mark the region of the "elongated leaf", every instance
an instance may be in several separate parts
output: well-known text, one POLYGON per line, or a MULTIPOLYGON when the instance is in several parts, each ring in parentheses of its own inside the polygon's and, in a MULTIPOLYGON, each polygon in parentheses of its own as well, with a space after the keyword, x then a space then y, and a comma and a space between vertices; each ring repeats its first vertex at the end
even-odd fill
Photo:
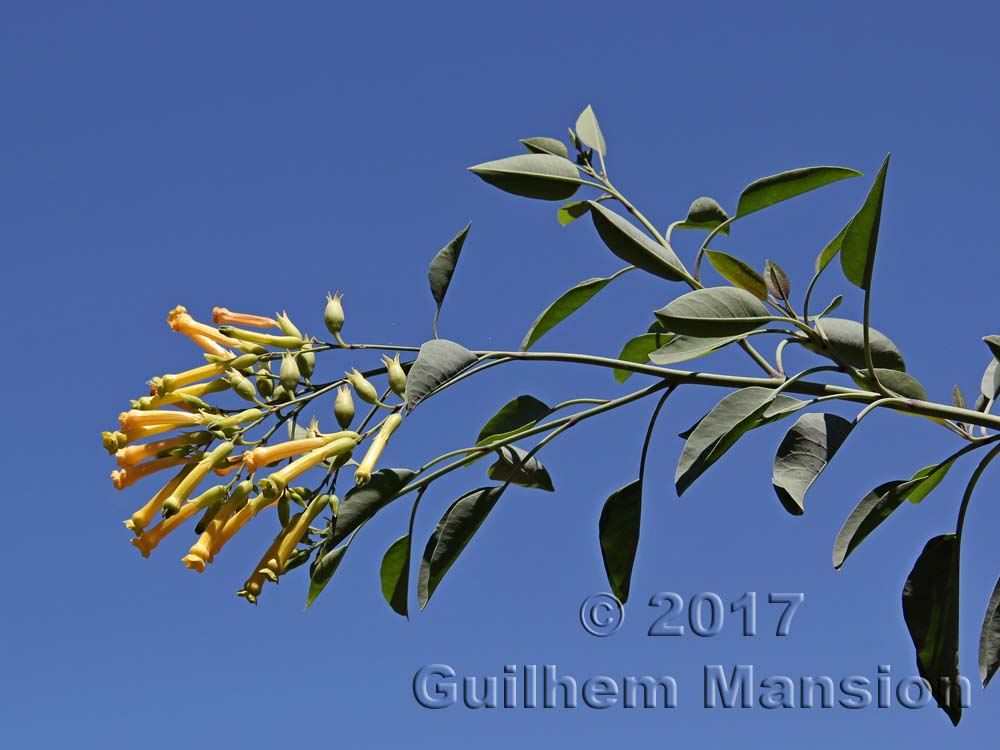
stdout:
POLYGON ((953 405, 961 409, 968 409, 966 398, 960 386, 956 384, 953 388, 952 394, 953 400, 953 405))
POLYGON ((541 489, 546 491, 553 492, 554 488, 551 478, 547 470, 536 457, 525 459, 527 452, 516 446, 508 445, 498 449, 498 460, 488 469, 488 477, 496 481, 507 482, 524 487, 541 489))
POLYGON ((384 468, 374 473, 368 483, 361 487, 352 488, 340 503, 334 528, 327 542, 328 547, 338 544, 363 523, 370 519, 380 510, 396 498, 397 494, 416 473, 408 469, 396 468, 384 468))
POLYGON ((840 180, 860 176, 861 173, 851 169, 833 166, 816 166, 796 169, 784 172, 754 181, 742 191, 739 201, 736 216, 738 218, 840 180))
MULTIPOLYGON (((700 197, 693 202, 689 208, 686 219, 676 225, 675 229, 685 229, 711 231, 730 219, 728 215, 718 202, 709 197, 700 197)), ((719 234, 728 235, 729 229, 728 225, 719 230, 719 234)))
POLYGON ((835 414, 810 413, 801 416, 786 434, 778 448, 773 467, 773 485, 780 501, 789 513, 796 515, 804 514, 804 499, 807 491, 825 468, 849 434, 853 423, 835 414))
POLYGON ((476 489, 460 497, 444 514, 427 543, 418 573, 418 602, 421 610, 425 608, 440 582, 496 504, 502 494, 500 485, 476 489))
POLYGON ((712 250, 706 250, 706 257, 719 274, 735 286, 745 290, 761 300, 766 300, 768 291, 765 281, 753 268, 743 261, 724 252, 712 250))
POLYGON ((928 466, 915 473, 907 483, 907 489, 902 495, 913 504, 918 504, 937 487, 949 471, 954 462, 947 462, 939 464, 928 466))
POLYGON ((533 153, 554 155, 565 159, 569 158, 568 150, 565 144, 561 141, 557 139, 545 137, 531 137, 520 141, 529 152, 533 153))
POLYGON ((624 604, 629 596, 631 577, 640 535, 642 483, 636 480, 615 491, 606 501, 601 514, 599 524, 599 537, 606 574, 613 594, 624 604))
POLYGON ((768 292, 777 299, 787 301, 791 298, 791 285, 787 275, 780 265, 769 259, 765 263, 764 277, 768 292))
POLYGON ((894 480, 878 486, 866 495, 853 510, 838 533, 834 543, 833 556, 833 564, 838 570, 847 558, 867 536, 897 509, 903 500, 902 493, 896 490, 905 483, 901 480, 894 480))
POLYGON ((650 354, 649 358, 654 364, 663 365, 673 364, 699 358, 746 337, 746 333, 733 336, 713 337, 704 337, 676 336, 663 346, 650 354))
POLYGON ((561 225, 565 226, 588 213, 590 209, 588 201, 578 201, 569 203, 561 207, 557 213, 557 219, 561 225))
POLYGON ((479 164, 468 169, 488 183, 505 191, 516 195, 543 200, 564 200, 574 196, 581 182, 577 168, 567 159, 550 154, 533 154, 515 156, 479 164))
POLYGON ((311 570, 310 582, 305 609, 309 609, 311 605, 322 592, 339 566, 350 544, 344 544, 326 553, 322 557, 318 558, 311 570))
POLYGON ((670 247, 661 246, 638 229, 624 218, 595 201, 589 201, 593 223, 599 235, 609 249, 619 258, 651 274, 669 281, 680 281, 686 278, 679 260, 670 247))
POLYGON ((873 271, 880 224, 886 175, 890 159, 887 155, 877 174, 863 206, 851 221, 843 240, 840 256, 842 268, 845 276, 851 283, 863 289, 869 289, 873 271))
POLYGON ((654 313, 667 331, 700 338, 733 336, 746 333, 760 327, 773 319, 768 310, 755 296, 741 289, 729 287, 712 287, 692 291, 678 297, 654 313))
POLYGON ((1000 391, 1000 368, 996 359, 992 359, 989 363, 984 372, 981 382, 981 393, 983 397, 988 400, 994 400, 1000 391))
POLYGON ((400 537, 389 547, 384 556, 380 568, 380 575, 381 589, 385 600, 394 611, 404 617, 408 617, 408 589, 410 546, 410 538, 408 534, 400 537))
POLYGON ((919 675, 926 680, 938 705, 949 717, 956 727, 961 719, 961 688, 959 669, 959 583, 960 569, 959 538, 953 534, 945 534, 933 538, 927 543, 917 560, 904 586, 902 597, 904 618, 916 651, 919 675))
POLYGON ((436 338, 438 318, 465 241, 472 224, 470 223, 434 256, 428 270, 428 277, 432 294, 437 306, 434 319, 434 332, 436 338))
MULTIPOLYGON (((660 333, 646 333, 629 340, 623 347, 617 359, 640 364, 648 363, 650 354, 666 344, 674 338, 672 334, 660 333)), ((634 373, 630 371, 616 368, 613 372, 615 378, 619 383, 623 383, 634 373)))
POLYGON ((979 648, 979 674, 984 688, 989 684, 1000 665, 1000 580, 998 580, 987 605, 981 629, 979 648))
POLYGON ((825 317, 830 313, 838 308, 843 302, 843 295, 836 295, 827 306, 824 310, 815 317, 816 322, 825 317))
MULTIPOLYGON (((862 322, 837 318, 824 318, 819 325, 831 348, 837 356, 848 364, 859 369, 867 367, 864 351, 864 331, 862 322)), ((906 371, 905 360, 896 345, 886 336, 874 328, 869 328, 869 340, 873 363, 876 368, 880 368, 906 371)), ((821 352, 810 344, 807 348, 821 352)))
POLYGON ((480 445, 512 435, 532 426, 551 412, 551 407, 531 395, 521 395, 506 403, 495 415, 490 418, 481 430, 477 438, 476 445, 480 445))
POLYGON ((576 133, 579 139, 587 146, 595 150, 603 156, 607 156, 607 150, 605 140, 592 108, 589 104, 585 110, 581 113, 576 122, 576 133))
POLYGON ((1000 336, 996 335, 991 335, 983 338, 983 340, 987 345, 996 360, 1000 360, 1000 336))
POLYGON ((840 251, 845 237, 850 226, 849 221, 834 238, 823 249, 815 262, 815 275, 819 275, 838 254, 840 251))
POLYGON ((525 352, 545 334, 586 303, 616 278, 617 274, 610 277, 602 278, 592 278, 581 282, 564 293, 545 309, 534 322, 522 341, 520 349, 525 352))
POLYGON ((414 363, 408 372, 405 392, 406 410, 411 411, 426 397, 437 388, 454 377, 477 361, 477 357, 464 347, 454 342, 443 339, 434 339, 423 344, 414 363))
MULTIPOLYGON (((927 400, 927 395, 922 384, 911 375, 901 371, 882 368, 875 368, 875 374, 881 384, 892 393, 907 398, 919 400, 927 400)), ((863 379, 854 379, 859 386, 868 387, 863 379)))

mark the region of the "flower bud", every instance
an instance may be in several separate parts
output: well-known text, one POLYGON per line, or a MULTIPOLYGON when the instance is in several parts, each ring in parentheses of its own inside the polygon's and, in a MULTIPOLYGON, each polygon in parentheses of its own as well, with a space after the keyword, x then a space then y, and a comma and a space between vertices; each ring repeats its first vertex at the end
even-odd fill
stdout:
POLYGON ((285 354, 282 358, 279 373, 279 380, 282 386, 289 392, 293 392, 299 383, 300 377, 300 372, 295 357, 285 354))
POLYGON ((334 405, 334 411, 337 422, 342 428, 347 429, 350 425, 355 415, 355 407, 350 387, 346 385, 341 385, 338 390, 334 405))
POLYGON ((274 391, 274 385, 270 371, 265 364, 256 371, 255 378, 256 387, 258 392, 262 398, 266 399, 270 398, 274 391))
POLYGON ((278 384, 273 390, 270 400, 270 402, 279 404, 290 400, 292 396, 282 385, 278 384))
POLYGON ((350 372, 345 373, 346 377, 353 387, 359 398, 366 403, 375 404, 378 402, 378 393, 374 386, 355 368, 350 372))
POLYGON ((324 321, 326 326, 330 333, 336 336, 343 328, 345 317, 341 301, 343 296, 339 291, 333 295, 328 293, 328 299, 324 314, 324 321))
POLYGON ((300 339, 304 338, 296 326, 292 322, 286 312, 276 315, 278 325, 282 331, 287 336, 291 336, 300 339))
POLYGON ((315 370, 315 353, 311 351, 311 344, 306 343, 295 357, 301 376, 306 379, 309 379, 315 370))
POLYGON ((228 381, 233 390, 237 395, 246 400, 252 402, 256 402, 256 391, 253 383, 238 371, 234 370, 228 376, 228 381))
POLYGON ((238 340, 238 345, 243 346, 239 342, 286 349, 299 349, 304 343, 301 337, 287 335, 279 336, 227 326, 220 326, 219 331, 238 340))
POLYGON ((109 454, 114 455, 119 449, 124 448, 127 444, 127 438, 124 432, 117 431, 103 431, 102 436, 103 446, 109 454))
POLYGON ((388 441, 391 436, 401 423, 402 417, 396 412, 386 418, 378 433, 373 439, 365 456, 355 472, 354 478, 357 486, 363 486, 370 481, 372 472, 388 441))
POLYGON ((383 355, 382 360, 387 369, 388 380, 391 390, 399 397, 404 397, 406 385, 406 375, 399 361, 399 354, 397 353, 394 358, 390 359, 387 355, 383 355))

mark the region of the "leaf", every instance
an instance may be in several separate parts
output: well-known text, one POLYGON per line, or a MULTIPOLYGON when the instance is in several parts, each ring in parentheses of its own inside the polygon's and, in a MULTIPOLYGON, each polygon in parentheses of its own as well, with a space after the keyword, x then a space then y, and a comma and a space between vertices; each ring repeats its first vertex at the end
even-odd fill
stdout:
POLYGON ((640 536, 642 481, 635 480, 611 494, 605 503, 599 520, 599 538, 606 574, 613 593, 623 605, 628 599, 632 572, 640 536))
POLYGON ((719 274, 735 286, 745 290, 762 301, 767 299, 767 287, 765 281, 753 268, 743 261, 722 251, 706 250, 706 257, 719 274))
MULTIPOLYGON (((819 326, 830 347, 838 357, 855 368, 864 369, 867 365, 864 352, 864 330, 862 322, 837 318, 824 318, 819 326)), ((877 368, 905 371, 906 367, 904 357, 894 343, 886 336, 877 330, 869 327, 869 341, 873 364, 877 368)), ((810 344, 807 348, 822 353, 810 344)))
POLYGON ((746 337, 746 333, 733 336, 715 337, 702 337, 676 336, 666 344, 649 355, 649 360, 658 365, 667 365, 691 360, 708 354, 746 337))
POLYGON ((573 196, 582 182, 576 167, 567 159, 549 154, 525 154, 479 164, 468 169, 488 183, 505 191, 520 196, 544 200, 564 200, 573 196))
POLYGON ((782 300, 787 302, 790 298, 791 292, 791 285, 786 273, 777 263, 768 259, 765 263, 764 277, 768 292, 777 299, 782 300))
POLYGON ((418 573, 418 604, 423 611, 444 576, 477 531, 502 494, 502 485, 476 489, 462 496, 452 504, 439 521, 426 546, 418 573))
POLYGON ((995 358, 988 365, 983 375, 980 386, 983 397, 988 400, 993 401, 1000 390, 1000 368, 998 368, 998 362, 995 358))
POLYGON ((954 406, 961 409, 968 409, 966 398, 959 385, 953 385, 952 397, 954 406))
MULTIPOLYGON (((649 355, 673 339, 673 335, 664 333, 646 333, 629 340, 623 347, 616 359, 645 365, 649 360, 649 355)), ((630 371, 616 368, 613 372, 614 377, 618 383, 623 383, 634 373, 630 371)))
POLYGON ((668 331, 701 338, 733 336, 749 332, 774 319, 761 301, 745 290, 729 287, 712 287, 692 291, 678 297, 659 310, 655 311, 656 316, 668 331))
POLYGON ((519 140, 529 152, 539 154, 551 154, 565 159, 569 158, 568 150, 565 144, 561 141, 557 139, 545 137, 533 137, 519 140))
POLYGON ((983 620, 980 637, 979 652, 979 666, 980 676, 984 688, 988 685, 1000 665, 1000 580, 998 580, 989 600, 983 620))
POLYGON ((996 360, 1000 360, 1000 336, 994 335, 983 337, 984 344, 985 342, 996 360))
POLYGON ((680 281, 688 278, 677 257, 669 246, 661 246, 638 229, 624 218, 594 201, 588 201, 594 226, 607 247, 619 258, 651 274, 669 281, 680 281))
POLYGON ((843 295, 836 295, 833 299, 822 312, 818 314, 814 320, 818 321, 826 316, 831 312, 837 309, 843 301, 843 295))
POLYGON ((955 727, 961 719, 961 686, 959 670, 959 605, 960 541, 956 534, 945 534, 933 538, 927 543, 917 560, 904 586, 902 597, 904 618, 916 651, 919 674, 927 682, 938 705, 949 717, 955 727))
POLYGON ((914 504, 918 504, 937 487, 947 474, 954 462, 949 461, 926 467, 915 473, 912 478, 908 481, 906 490, 903 494, 903 498, 914 504))
POLYGON ((477 357, 464 347, 454 342, 444 339, 433 339, 423 344, 414 363, 408 372, 405 393, 406 411, 412 411, 419 403, 436 389, 476 362, 477 357))
POLYGON ((739 200, 736 217, 739 218, 778 203, 843 179, 861 176, 860 172, 850 169, 832 166, 818 166, 791 170, 757 180, 746 187, 742 192, 739 200))
POLYGON ((349 547, 349 543, 329 551, 316 561, 311 571, 310 581, 305 608, 307 611, 311 605, 322 592, 340 564, 344 555, 349 547))
POLYGON ((503 405, 496 414, 490 418, 481 430, 477 438, 476 446, 489 442, 508 437, 532 426, 551 412, 551 407, 533 396, 527 395, 521 395, 503 405))
POLYGON ((841 230, 836 237, 831 240, 821 252, 815 263, 815 275, 818 276, 841 250, 844 238, 850 226, 850 221, 841 230))
POLYGON ((437 323, 444 300, 449 287, 465 241, 471 226, 471 221, 466 227, 435 255, 428 269, 428 277, 432 294, 437 306, 433 325, 435 337, 437 337, 437 323))
MULTIPOLYGON (((918 400, 927 400, 927 395, 923 386, 917 379, 907 373, 891 369, 875 368, 875 374, 882 386, 891 392, 902 397, 918 400)), ((856 379, 857 384, 863 387, 869 387, 863 379, 856 379)))
POLYGON ((576 122, 576 134, 580 141, 587 146, 593 149, 603 156, 607 156, 607 150, 604 138, 595 115, 591 106, 589 104, 584 111, 580 114, 576 122))
POLYGON ((527 452, 516 446, 508 445, 498 449, 498 459, 488 470, 488 478, 498 481, 505 482, 528 488, 535 488, 551 492, 555 490, 549 473, 537 458, 533 457, 526 459, 527 452))
MULTIPOLYGON (((689 208, 686 220, 675 225, 675 229, 687 229, 711 231, 715 229, 725 222, 730 218, 716 200, 709 197, 700 197, 693 202, 689 208)), ((719 230, 719 234, 728 235, 730 227, 726 226, 719 230)))
POLYGON ((416 474, 411 470, 399 468, 384 468, 372 474, 370 481, 365 485, 351 489, 340 503, 334 527, 327 541, 327 546, 333 546, 338 544, 363 523, 373 517, 376 513, 395 499, 398 493, 416 474))
POLYGON ((404 617, 408 617, 408 588, 410 548, 410 538, 408 534, 400 537, 388 548, 383 558, 380 569, 381 590, 386 601, 394 611, 404 617))
POLYGON ((588 201, 578 201, 569 203, 561 207, 557 213, 557 219, 561 225, 565 226, 588 213, 590 209, 588 201))
POLYGON ((833 556, 833 564, 838 570, 847 558, 865 538, 898 508, 904 499, 898 488, 905 483, 901 480, 894 480, 880 485, 866 495, 853 510, 838 533, 834 543, 833 556))
POLYGON ((887 155, 877 174, 863 206, 851 221, 844 236, 840 255, 842 268, 845 276, 851 283, 865 290, 870 288, 878 238, 881 216, 886 175, 890 159, 887 155))
POLYGON ((807 491, 822 472, 850 433, 854 423, 834 414, 811 413, 801 416, 786 434, 778 448, 773 467, 773 485, 780 501, 789 513, 796 515, 804 514, 804 499, 807 491))
POLYGON ((619 275, 615 273, 612 277, 587 279, 564 293, 545 309, 534 322, 522 341, 520 351, 526 351, 546 333, 585 304, 619 275))

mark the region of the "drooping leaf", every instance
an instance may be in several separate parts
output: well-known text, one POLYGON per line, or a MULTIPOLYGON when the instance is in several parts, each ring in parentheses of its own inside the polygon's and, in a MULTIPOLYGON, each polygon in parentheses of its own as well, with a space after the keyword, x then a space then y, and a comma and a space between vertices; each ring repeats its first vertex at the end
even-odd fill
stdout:
POLYGON ((819 166, 795 169, 756 180, 743 190, 739 200, 736 217, 739 218, 778 203, 843 179, 860 176, 860 172, 847 168, 831 166, 819 166))
POLYGON ((442 579, 496 504, 502 493, 501 485, 476 489, 462 496, 452 504, 439 521, 426 546, 418 573, 418 602, 421 610, 425 608, 442 579))
POLYGON ((410 412, 426 397, 437 388, 476 362, 477 357, 464 347, 454 342, 444 339, 433 339, 423 344, 414 363, 408 372, 405 393, 406 408, 410 412))
POLYGON ((907 483, 906 491, 902 493, 904 498, 913 504, 918 504, 938 486, 948 473, 953 463, 949 461, 929 466, 922 469, 915 473, 907 483))
MULTIPOLYGON (((919 400, 927 400, 927 395, 923 386, 917 379, 907 373, 897 370, 881 368, 875 368, 875 374, 882 386, 891 392, 902 397, 919 400)), ((862 387, 868 387, 863 379, 855 379, 858 385, 862 387)), ((866 374, 862 370, 862 375, 866 374)))
POLYGON ((673 300, 664 307, 654 312, 656 316, 667 330, 676 333, 700 338, 733 336, 746 333, 760 327, 773 319, 761 301, 745 290, 731 287, 710 287, 689 292, 673 300))
POLYGON ((835 414, 810 413, 800 417, 786 434, 778 448, 773 467, 773 485, 780 501, 789 513, 796 515, 804 514, 804 498, 808 489, 822 472, 850 433, 853 423, 835 414))
POLYGON ((569 159, 569 153, 565 144, 561 141, 557 139, 545 137, 533 137, 519 140, 529 152, 539 154, 551 154, 565 159, 569 159))
POLYGON ((620 274, 616 274, 610 277, 587 279, 573 287, 558 298, 543 311, 533 323, 522 341, 520 351, 526 351, 545 334, 586 303, 616 278, 620 274))
POLYGON ((649 358, 653 363, 662 366, 692 360, 723 348, 729 344, 745 338, 747 334, 740 334, 733 336, 711 337, 704 337, 676 336, 662 347, 650 353, 649 358))
POLYGON ((394 611, 404 617, 408 617, 408 588, 410 548, 410 538, 408 534, 400 537, 389 547, 384 555, 380 568, 380 575, 381 589, 385 600, 394 611))
POLYGON ((606 574, 613 594, 624 604, 628 599, 632 572, 637 550, 640 532, 642 483, 637 479, 611 494, 605 503, 599 520, 599 537, 606 574))
POLYGON ((764 277, 768 292, 777 299, 786 301, 790 300, 791 292, 791 285, 787 275, 780 265, 768 258, 765 263, 764 277))
POLYGON ((927 543, 917 560, 904 586, 902 597, 904 619, 916 651, 919 674, 927 682, 938 705, 949 717, 956 727, 961 719, 961 686, 959 670, 959 581, 960 569, 959 538, 953 534, 945 534, 933 538, 927 543))
POLYGON ((498 460, 488 469, 488 477, 493 480, 510 483, 527 488, 535 488, 553 492, 554 488, 551 478, 547 470, 536 457, 532 457, 525 460, 527 452, 518 447, 511 444, 498 449, 498 460))
POLYGON ((468 169, 488 183, 505 191, 516 195, 543 200, 566 200, 574 195, 582 181, 575 165, 567 159, 547 153, 533 153, 509 157, 476 165, 468 169))
POLYGON ((679 260, 670 247, 660 245, 618 214, 606 208, 596 201, 589 201, 593 223, 599 235, 606 245, 617 257, 651 274, 669 281, 680 281, 686 278, 679 260))
POLYGON ((706 257, 719 274, 735 286, 745 290, 760 300, 767 300, 767 286, 765 281, 750 265, 739 259, 724 252, 712 250, 706 250, 706 257))
POLYGON ((983 620, 980 637, 979 650, 979 673, 984 688, 989 684, 1000 665, 1000 580, 998 580, 990 597, 983 620))
POLYGON ((840 255, 842 268, 845 276, 851 283, 863 289, 869 289, 873 271, 880 224, 886 175, 890 159, 887 155, 877 174, 863 206, 851 221, 843 240, 840 255))
MULTIPOLYGON (((616 359, 641 364, 648 363, 650 354, 666 344, 674 338, 672 334, 660 333, 646 333, 629 340, 623 347, 616 359)), ((613 372, 614 377, 619 383, 623 383, 634 373, 630 371, 616 368, 613 372)))
POLYGON ((341 563, 342 559, 350 544, 345 544, 331 550, 319 557, 311 570, 310 582, 305 609, 308 609, 324 589, 341 563))
MULTIPOLYGON (((675 229, 686 229, 712 231, 730 219, 719 203, 710 197, 700 197, 693 202, 689 208, 686 219, 676 225, 675 229)), ((728 225, 719 230, 720 234, 726 235, 730 234, 728 225)))
POLYGON ((838 570, 847 558, 865 538, 898 508, 903 500, 902 493, 897 489, 905 483, 901 480, 894 480, 880 485, 866 495, 853 510, 838 533, 834 543, 833 556, 833 564, 838 570))
POLYGON ((412 470, 399 468, 384 468, 373 473, 369 482, 361 487, 354 487, 346 494, 340 504, 334 527, 327 542, 328 547, 338 544, 363 523, 370 519, 380 510, 396 498, 397 494, 415 474, 412 470))
POLYGON ((437 336, 437 323, 444 300, 449 287, 465 241, 471 226, 471 222, 436 254, 428 269, 428 277, 432 294, 436 304, 436 309, 433 326, 435 337, 437 336))
POLYGON ((996 335, 991 335, 983 338, 983 340, 987 345, 996 360, 1000 360, 1000 336, 996 335))
POLYGON ((603 156, 607 156, 607 150, 605 140, 598 123, 596 116, 593 111, 592 107, 588 105, 585 110, 581 113, 576 122, 576 133, 579 139, 587 146, 595 150, 603 156))
POLYGON ((508 437, 532 426, 551 412, 551 407, 533 396, 527 395, 521 395, 503 405, 496 414, 490 418, 481 430, 477 438, 476 445, 481 445, 488 442, 508 437))
POLYGON ((557 219, 561 225, 565 226, 588 213, 590 209, 588 201, 577 201, 566 204, 560 208, 557 214, 557 219))
MULTIPOLYGON (((862 322, 837 318, 824 318, 819 325, 831 348, 837 356, 851 366, 861 369, 867 367, 864 351, 864 330, 862 322)), ((869 340, 873 364, 877 368, 905 371, 906 367, 904 357, 894 343, 886 336, 877 330, 869 327, 869 340)), ((806 347, 819 352, 811 343, 806 347)))

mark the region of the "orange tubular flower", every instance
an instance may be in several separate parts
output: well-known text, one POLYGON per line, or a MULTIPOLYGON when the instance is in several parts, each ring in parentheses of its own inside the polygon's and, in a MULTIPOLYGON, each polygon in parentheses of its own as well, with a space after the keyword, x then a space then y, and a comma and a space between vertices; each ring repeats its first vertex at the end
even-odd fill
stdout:
POLYGON ((221 506, 197 541, 190 549, 187 555, 182 559, 188 569, 193 569, 200 573, 204 571, 207 565, 213 561, 215 544, 217 539, 229 518, 232 516, 238 505, 235 500, 230 499, 221 506))
MULTIPOLYGON (((169 410, 133 410, 122 412, 119 416, 122 431, 127 435, 138 428, 165 427, 164 431, 183 426, 202 425, 203 417, 199 414, 169 410)), ((151 431, 146 434, 153 434, 151 431)))
POLYGON ((304 537, 309 526, 331 501, 331 497, 327 495, 320 495, 313 499, 307 508, 301 513, 293 526, 282 536, 274 557, 266 559, 266 567, 272 571, 276 576, 282 574, 290 556, 295 550, 300 540, 304 537))
POLYGON ((283 535, 279 533, 265 552, 255 568, 254 573, 247 579, 242 590, 238 591, 236 595, 246 598, 249 603, 255 604, 257 596, 259 596, 261 592, 263 584, 267 576, 267 562, 274 558, 282 541, 283 535))
POLYGON ((195 462, 198 457, 165 457, 152 460, 145 463, 111 472, 111 477, 116 489, 121 490, 133 484, 139 480, 153 473, 180 465, 195 462))
POLYGON ((232 324, 242 325, 259 328, 274 328, 279 327, 278 321, 270 317, 241 313, 235 313, 223 307, 214 307, 212 318, 215 325, 232 324))
POLYGON ((297 459, 290 464, 262 479, 258 483, 264 496, 269 499, 280 497, 288 483, 310 469, 317 466, 327 459, 336 457, 340 458, 351 453, 358 442, 357 433, 349 433, 354 437, 344 437, 338 438, 321 447, 315 449, 297 459))
POLYGON ((355 439, 359 437, 357 433, 349 431, 345 431, 322 436, 292 440, 271 446, 258 447, 244 453, 242 457, 243 464, 251 472, 284 459, 320 448, 339 438, 350 437, 355 439))
POLYGON ((156 457, 163 452, 179 447, 207 441, 210 436, 207 432, 196 431, 179 435, 175 437, 142 444, 134 445, 118 449, 115 454, 118 466, 122 468, 127 468, 134 466, 147 459, 156 457))
POLYGON ((235 355, 231 351, 226 349, 208 337, 197 334, 190 334, 189 338, 209 354, 222 358, 227 359, 231 358, 235 355))
POLYGON ((193 338, 197 336, 210 340, 224 346, 238 347, 241 342, 223 334, 211 326, 197 321, 189 315, 183 306, 177 306, 168 313, 167 321, 172 330, 186 335, 193 338))
POLYGON ((124 521, 124 525, 137 535, 141 535, 153 518, 159 511, 164 501, 171 495, 181 482, 193 469, 193 465, 186 466, 173 478, 144 506, 133 514, 131 518, 124 521))
POLYGON ((228 364, 224 362, 213 362, 208 364, 177 373, 167 374, 158 379, 154 379, 154 384, 158 384, 156 388, 156 394, 161 394, 225 373, 228 364))
POLYGON ((150 553, 162 540, 166 536, 185 522, 198 512, 220 498, 225 493, 225 488, 221 486, 208 490, 200 496, 182 505, 178 512, 165 519, 151 529, 143 532, 131 540, 133 545, 140 550, 142 556, 148 558, 150 553))

